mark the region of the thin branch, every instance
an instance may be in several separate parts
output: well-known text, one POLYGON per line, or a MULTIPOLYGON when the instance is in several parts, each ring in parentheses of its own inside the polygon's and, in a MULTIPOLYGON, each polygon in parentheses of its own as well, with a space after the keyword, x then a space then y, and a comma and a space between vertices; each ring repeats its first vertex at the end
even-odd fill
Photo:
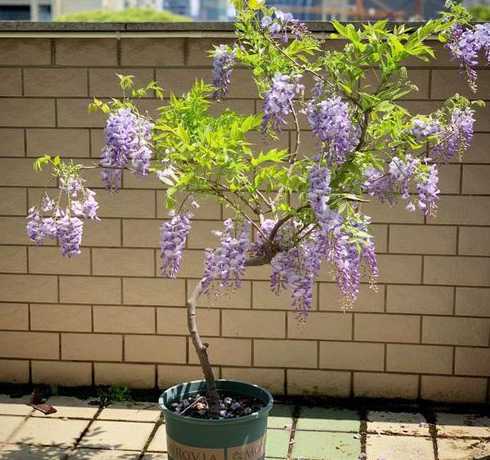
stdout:
POLYGON ((251 217, 246 214, 243 210, 236 206, 234 202, 231 200, 223 193, 218 189, 214 188, 215 189, 211 188, 217 195, 218 196, 228 203, 231 207, 249 222, 250 222, 253 227, 265 238, 267 237, 263 232, 262 230, 251 217))
POLYGON ((293 103, 290 100, 289 104, 291 111, 292 112, 295 125, 296 133, 296 146, 294 152, 291 153, 289 159, 289 163, 291 164, 295 162, 301 141, 300 127, 298 117, 293 103))

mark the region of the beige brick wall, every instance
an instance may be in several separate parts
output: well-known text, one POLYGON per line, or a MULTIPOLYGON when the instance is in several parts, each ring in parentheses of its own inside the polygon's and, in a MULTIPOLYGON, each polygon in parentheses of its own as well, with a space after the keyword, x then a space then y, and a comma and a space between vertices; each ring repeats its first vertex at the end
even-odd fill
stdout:
MULTIPOLYGON (((34 247, 24 235, 24 219, 28 206, 37 201, 44 186, 55 186, 49 175, 32 172, 32 158, 45 152, 89 162, 98 156, 102 145, 104 116, 87 113, 89 98, 118 96, 115 73, 132 73, 140 84, 156 77, 167 90, 184 92, 195 78, 211 78, 207 49, 222 40, 210 38, 58 38, 0 38, 0 331, 0 382, 56 383, 65 385, 122 384, 141 388, 164 387, 183 380, 199 377, 198 363, 186 334, 185 302, 202 270, 202 249, 215 242, 210 232, 227 213, 214 203, 202 203, 187 247, 183 269, 176 281, 159 279, 158 229, 166 215, 161 184, 126 175, 123 190, 115 196, 101 189, 97 175, 89 175, 89 183, 97 189, 103 222, 87 225, 82 256, 65 261, 54 246, 34 247)), ((462 163, 454 162, 441 168, 441 200, 437 217, 425 219, 420 213, 410 214, 401 205, 390 209, 377 203, 366 204, 366 212, 373 217, 381 271, 380 283, 375 293, 363 285, 358 303, 349 312, 342 312, 329 269, 323 269, 314 298, 314 311, 306 324, 297 324, 286 295, 276 296, 269 291, 267 267, 248 268, 241 290, 221 297, 201 300, 199 319, 218 376, 255 381, 277 393, 400 398, 483 402, 489 399, 490 347, 490 109, 480 110, 474 144, 462 163)), ((438 48, 438 60, 430 65, 409 61, 409 72, 421 90, 403 103, 414 110, 431 111, 444 98, 456 92, 467 94, 464 81, 445 51, 438 48)), ((223 104, 242 112, 261 108, 248 73, 240 68, 235 73, 229 97, 223 104)), ((490 69, 480 70, 480 97, 490 98, 490 69)), ((282 147, 293 146, 295 137, 286 129, 278 138, 282 147)), ((150 95, 141 105, 152 113, 159 103, 150 95)), ((305 130, 303 152, 314 146, 311 134, 305 130)), ((267 145, 259 136, 250 136, 255 143, 267 145)))

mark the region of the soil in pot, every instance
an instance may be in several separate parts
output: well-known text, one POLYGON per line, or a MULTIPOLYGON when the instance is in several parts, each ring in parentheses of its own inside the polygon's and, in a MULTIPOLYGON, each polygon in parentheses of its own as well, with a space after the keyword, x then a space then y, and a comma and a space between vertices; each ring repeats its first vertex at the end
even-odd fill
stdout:
POLYGON ((174 413, 200 419, 232 419, 246 416, 259 411, 266 406, 264 402, 256 398, 244 396, 238 396, 234 394, 224 395, 220 393, 220 409, 218 417, 212 417, 209 411, 209 407, 206 396, 197 392, 196 394, 185 397, 181 401, 171 403, 170 408, 174 413))

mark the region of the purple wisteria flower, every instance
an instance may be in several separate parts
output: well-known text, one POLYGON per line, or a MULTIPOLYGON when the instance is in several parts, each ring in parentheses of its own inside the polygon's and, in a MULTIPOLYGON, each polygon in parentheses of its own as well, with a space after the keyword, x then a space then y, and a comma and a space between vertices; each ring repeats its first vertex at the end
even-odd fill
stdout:
POLYGON ((392 205, 394 202, 394 182, 391 176, 383 171, 369 166, 364 172, 364 177, 363 190, 371 196, 376 198, 382 202, 387 201, 392 205))
POLYGON ((367 274, 371 283, 378 277, 379 273, 375 251, 375 245, 374 240, 367 232, 370 221, 369 217, 365 216, 356 216, 356 220, 352 220, 346 225, 334 232, 332 236, 327 260, 333 264, 336 269, 336 282, 347 306, 352 304, 358 297, 361 279, 362 267, 366 268, 367 274), (358 236, 361 231, 362 236, 358 236))
POLYGON ((441 131, 441 127, 439 122, 434 120, 427 120, 420 118, 416 118, 412 120, 412 126, 410 132, 416 139, 419 142, 425 141, 429 137, 439 133, 441 131))
POLYGON ((176 214, 172 216, 171 220, 162 224, 160 229, 161 269, 161 274, 170 278, 175 278, 181 266, 182 262, 183 252, 187 238, 191 229, 190 214, 176 214))
POLYGON ((28 210, 26 229, 28 237, 39 246, 47 239, 57 239, 61 247, 62 255, 69 257, 80 254, 80 249, 83 233, 84 219, 99 220, 97 213, 99 205, 95 197, 97 193, 85 187, 85 180, 75 176, 60 177, 59 197, 56 203, 48 194, 43 196, 39 207, 33 207, 28 210), (59 206, 63 200, 66 204, 65 209, 59 206))
POLYGON ((215 100, 219 100, 227 94, 231 80, 231 76, 235 59, 236 50, 230 50, 227 46, 222 44, 215 48, 213 52, 213 85, 216 89, 213 96, 215 100))
POLYGON ((411 180, 413 179, 421 164, 420 159, 414 157, 408 153, 404 159, 397 157, 393 157, 388 166, 388 171, 379 170, 375 168, 367 168, 364 172, 365 180, 363 184, 363 188, 365 192, 383 202, 387 200, 390 204, 394 204, 396 192, 399 192, 402 198, 408 201, 407 205, 407 209, 411 211, 415 210, 415 205, 410 201, 409 185, 411 180))
POLYGON ((474 67, 478 66, 478 54, 481 47, 475 36, 473 29, 465 29, 459 24, 453 27, 447 46, 453 57, 459 61, 461 65, 465 70, 469 86, 474 91, 476 91, 476 87, 477 73, 474 67))
POLYGON ((59 188, 64 192, 72 197, 74 197, 82 190, 83 186, 81 179, 77 177, 70 176, 66 178, 60 178, 60 183, 59 188))
POLYGON ((490 23, 483 24, 479 24, 475 26, 475 30, 474 34, 477 41, 480 45, 481 49, 485 54, 486 59, 490 64, 490 23))
POLYGON ((312 100, 308 105, 306 109, 306 113, 308 121, 314 133, 324 145, 325 152, 327 153, 330 164, 340 164, 345 162, 349 153, 355 149, 359 142, 360 134, 360 130, 358 126, 353 124, 348 103, 343 101, 339 96, 334 96, 319 102, 312 100))
POLYGON ((423 211, 425 215, 432 215, 437 207, 440 191, 438 187, 438 170, 436 165, 432 163, 427 174, 423 174, 421 178, 418 179, 416 187, 418 196, 418 207, 423 211))
POLYGON ((468 149, 471 144, 473 136, 475 119, 473 109, 468 107, 463 109, 457 108, 453 110, 450 121, 441 131, 438 141, 430 151, 430 157, 437 160, 449 161, 457 154, 461 154, 468 149))
POLYGON ((306 317, 312 307, 314 283, 319 271, 320 265, 320 260, 313 251, 312 243, 300 245, 279 253, 275 255, 271 262, 271 289, 277 294, 283 289, 290 289, 292 300, 292 305, 296 310, 300 318, 306 317))
POLYGON ((347 306, 351 304, 358 298, 361 276, 361 256, 355 245, 350 240, 349 235, 340 232, 338 235, 334 235, 330 253, 329 261, 335 266, 336 284, 347 306))
POLYGON ((389 173, 392 181, 398 184, 402 198, 409 199, 409 182, 414 175, 417 169, 420 164, 420 160, 408 154, 403 161, 400 157, 394 157, 389 164, 389 173))
POLYGON ((281 39, 285 43, 287 43, 289 39, 289 33, 300 40, 307 31, 306 25, 295 19, 291 13, 286 13, 279 10, 275 9, 271 16, 264 16, 261 21, 261 27, 270 33, 273 38, 281 39))
POLYGON ((330 181, 330 172, 328 168, 315 165, 310 171, 309 180, 309 191, 308 196, 310 204, 323 231, 328 232, 338 227, 342 222, 342 217, 338 214, 330 209, 328 204, 331 192, 330 181))
POLYGON ((83 233, 83 222, 80 218, 67 215, 64 215, 56 221, 57 235, 63 256, 71 257, 80 254, 80 249, 83 233))
POLYGON ((309 202, 320 222, 328 209, 329 196, 331 191, 330 184, 330 172, 328 168, 315 165, 315 166, 311 168, 309 176, 309 202))
POLYGON ((135 173, 139 175, 147 175, 152 157, 151 142, 151 137, 153 128, 153 124, 141 116, 136 114, 130 108, 122 108, 110 114, 105 127, 105 140, 106 144, 102 152, 100 163, 101 167, 106 167, 102 171, 102 179, 107 188, 116 190, 120 188, 121 184, 122 170, 127 166, 130 161, 135 173))
POLYGON ((215 250, 209 249, 206 250, 204 275, 201 281, 204 293, 209 292, 211 286, 214 282, 218 282, 220 288, 239 288, 241 279, 245 271, 245 263, 247 258, 247 254, 251 248, 250 237, 250 225, 246 222, 235 237, 235 224, 230 218, 224 221, 224 232, 215 232, 220 238, 220 244, 215 250))
POLYGON ((477 88, 477 72, 475 68, 479 62, 479 56, 482 51, 488 63, 490 63, 490 23, 482 24, 476 25, 474 29, 468 28, 464 28, 460 25, 455 25, 451 32, 447 46, 454 58, 460 62, 461 67, 465 70, 470 88, 475 92, 477 88))
POLYGON ((281 126, 286 124, 286 117, 293 111, 293 99, 304 91, 304 86, 298 82, 300 77, 284 75, 278 73, 273 77, 270 89, 265 93, 264 100, 264 115, 262 123, 262 131, 265 131, 269 125, 275 130, 279 130, 281 126))
POLYGON ((99 205, 95 198, 96 193, 89 189, 86 188, 85 199, 82 204, 82 212, 85 217, 89 219, 95 220, 99 220, 97 216, 97 212, 99 205))
MULTIPOLYGON (((271 289, 277 294, 284 289, 291 290, 292 304, 296 309, 300 317, 304 318, 311 311, 314 285, 320 271, 322 261, 327 261, 334 266, 337 285, 346 305, 352 304, 358 296, 361 278, 361 267, 366 267, 370 280, 374 281, 379 274, 375 252, 374 240, 370 237, 357 238, 358 244, 354 242, 352 233, 338 225, 327 233, 323 229, 311 233, 310 238, 287 250, 282 251, 275 255, 271 262, 272 271, 271 276, 271 289)), ((367 223, 361 222, 358 226, 363 232, 367 232, 367 223)))

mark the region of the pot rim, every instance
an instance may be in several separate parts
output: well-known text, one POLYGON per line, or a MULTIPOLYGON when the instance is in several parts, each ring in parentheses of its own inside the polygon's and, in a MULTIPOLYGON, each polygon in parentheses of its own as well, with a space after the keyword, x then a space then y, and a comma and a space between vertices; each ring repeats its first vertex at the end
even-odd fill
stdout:
POLYGON ((169 409, 165 404, 164 399, 165 394, 183 385, 206 382, 202 379, 179 383, 169 388, 162 392, 158 402, 165 415, 166 418, 171 418, 183 422, 187 422, 191 424, 200 424, 231 425, 240 423, 244 423, 266 417, 272 408, 274 400, 272 394, 267 390, 258 385, 239 380, 223 379, 216 379, 217 384, 224 382, 236 383, 259 389, 260 391, 264 393, 268 400, 266 405, 258 411, 246 416, 232 419, 200 419, 189 416, 177 414, 169 409))

